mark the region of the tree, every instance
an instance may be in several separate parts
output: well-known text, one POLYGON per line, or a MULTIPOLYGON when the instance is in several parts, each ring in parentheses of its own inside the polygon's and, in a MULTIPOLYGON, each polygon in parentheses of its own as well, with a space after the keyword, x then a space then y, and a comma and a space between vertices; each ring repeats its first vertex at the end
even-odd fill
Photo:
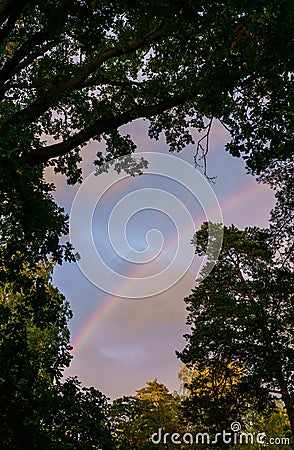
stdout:
MULTIPOLYGON (((118 448, 122 450, 136 449, 149 450, 154 449, 154 444, 151 440, 152 435, 162 429, 162 434, 169 433, 169 437, 172 433, 180 433, 182 429, 180 409, 180 399, 177 395, 172 395, 164 385, 153 380, 144 387, 136 391, 135 397, 125 397, 114 400, 109 410, 108 416, 113 428, 113 433, 118 448)), ((160 449, 168 448, 175 448, 168 439, 166 443, 160 442, 155 446, 160 449)))
POLYGON ((104 422, 103 409, 106 405, 106 398, 98 391, 92 388, 81 390, 77 380, 68 380, 61 382, 63 369, 69 365, 71 360, 67 322, 71 315, 68 302, 50 282, 52 265, 45 266, 40 264, 33 271, 24 264, 20 275, 21 283, 0 285, 0 423, 0 442, 3 449, 41 449, 93 448, 92 443, 108 443, 107 449, 112 449, 110 435, 104 422))
POLYGON ((291 115, 286 109, 291 98, 291 74, 293 59, 291 33, 293 7, 290 1, 245 2, 229 1, 219 3, 170 1, 145 3, 92 1, 88 2, 61 0, 57 2, 24 1, 20 7, 16 1, 5 0, 1 8, 2 33, 1 38, 3 59, 1 72, 2 118, 1 135, 15 157, 34 165, 60 156, 56 168, 78 178, 79 172, 74 175, 73 164, 78 161, 77 149, 91 138, 96 139, 105 134, 112 157, 132 149, 128 140, 119 137, 116 131, 118 127, 137 118, 146 117, 151 118, 151 132, 155 137, 161 129, 170 130, 172 125, 177 138, 169 131, 167 137, 173 148, 180 149, 191 138, 178 139, 186 124, 184 116, 188 114, 195 117, 191 124, 203 128, 202 117, 217 117, 231 128, 233 139, 230 148, 233 153, 243 152, 248 154, 253 169, 260 170, 273 158, 282 159, 288 154, 292 136, 288 136, 291 115), (63 141, 45 146, 41 133, 63 141), (254 126, 254 138, 249 136, 254 126), (270 141, 270 148, 263 147, 270 141), (248 140, 248 146, 240 143, 248 140), (275 129, 269 127, 274 122, 275 129), (259 144, 263 150, 258 152, 259 144))
POLYGON ((115 399, 108 410, 107 415, 111 425, 112 434, 115 440, 117 448, 121 450, 135 450, 138 446, 138 442, 140 439, 140 435, 141 431, 139 423, 142 412, 142 405, 134 396, 125 396, 121 398, 115 399))
POLYGON ((0 385, 1 407, 1 431, 2 447, 13 448, 36 448, 33 442, 40 442, 40 420, 46 410, 45 403, 46 393, 52 384, 60 379, 62 368, 68 366, 71 358, 69 351, 69 332, 67 328, 67 321, 70 316, 68 304, 55 287, 49 282, 50 268, 39 265, 33 273, 23 266, 22 281, 22 287, 11 284, 2 285, 0 289, 1 296, 0 353, 1 380, 0 385))
MULTIPOLYGON (((218 433, 225 429, 228 438, 233 423, 240 423, 242 433, 248 433, 252 449, 260 449, 260 443, 257 439, 258 435, 263 434, 263 441, 269 443, 273 438, 277 445, 272 447, 277 449, 284 443, 290 442, 291 436, 290 423, 286 412, 280 400, 275 400, 271 406, 260 411, 257 399, 247 390, 242 388, 244 368, 239 365, 229 363, 221 365, 219 361, 209 360, 200 365, 205 368, 199 371, 199 364, 193 364, 189 366, 183 364, 178 375, 181 382, 182 396, 181 410, 185 424, 186 430, 190 430, 193 436, 200 431, 210 433, 212 443, 218 433)), ((232 446, 219 442, 216 448, 230 448, 243 449, 245 441, 240 437, 232 446)), ((234 442, 234 434, 230 437, 234 442)), ((198 443, 195 448, 201 448, 198 443)))
POLYGON ((254 397, 247 392, 242 392, 243 374, 245 369, 242 365, 224 360, 219 360, 211 359, 200 363, 196 363, 190 366, 183 365, 179 373, 179 377, 184 385, 186 395, 183 396, 182 407, 187 424, 191 424, 199 430, 209 431, 212 435, 222 430, 230 430, 231 423, 242 418, 244 412, 254 405, 254 397))
POLYGON ((20 3, 16 0, 3 0, 0 9, 0 36, 1 54, 0 77, 1 116, 0 127, 1 165, 0 183, 3 201, 1 213, 5 263, 9 268, 10 255, 15 253, 15 243, 25 249, 32 259, 44 258, 44 254, 51 254, 59 263, 62 257, 73 259, 69 247, 62 248, 58 243, 59 236, 67 233, 66 219, 52 201, 52 186, 42 181, 43 167, 53 165, 55 171, 64 173, 71 184, 81 179, 81 148, 90 140, 105 140, 106 154, 97 153, 97 166, 118 156, 130 154, 136 148, 129 135, 121 135, 120 127, 139 118, 147 118, 150 122, 149 135, 156 140, 163 131, 171 150, 180 150, 192 141, 189 128, 204 130, 206 138, 198 142, 197 154, 205 159, 213 118, 220 120, 232 135, 227 148, 233 156, 243 155, 250 170, 259 174, 271 163, 291 157, 293 148, 293 117, 291 113, 293 94, 293 44, 292 40, 293 4, 290 0, 204 2, 173 0, 143 2, 93 0, 86 2, 79 0, 26 0, 20 3))
MULTIPOLYGON (((232 155, 244 157, 252 173, 261 173, 270 165, 291 158, 293 139, 293 117, 291 111, 293 95, 293 44, 292 37, 293 5, 290 0, 252 1, 241 2, 234 0, 214 3, 174 0, 144 2, 93 0, 85 2, 81 0, 2 0, 0 7, 0 41, 1 51, 0 74, 0 205, 1 234, 0 251, 1 269, 0 286, 12 303, 17 302, 17 314, 5 305, 3 319, 3 352, 7 353, 13 344, 9 337, 15 336, 26 356, 40 358, 35 368, 28 364, 33 387, 39 392, 38 364, 44 359, 46 377, 55 376, 68 360, 66 317, 68 312, 61 312, 61 299, 52 312, 49 324, 55 324, 56 347, 45 354, 32 355, 28 342, 37 342, 45 329, 43 321, 50 315, 43 303, 48 301, 53 289, 46 290, 46 284, 38 275, 35 282, 29 280, 28 274, 47 264, 50 257, 55 262, 75 259, 70 244, 61 245, 59 239, 68 232, 67 218, 52 198, 53 185, 46 183, 43 178, 44 167, 53 166, 55 171, 66 175, 70 184, 81 180, 81 148, 90 140, 106 142, 106 154, 98 153, 96 163, 98 167, 118 156, 131 154, 136 148, 130 136, 121 134, 120 126, 144 117, 150 121, 149 136, 157 139, 163 131, 171 150, 180 150, 193 140, 188 129, 195 128, 204 131, 204 139, 198 142, 196 155, 205 159, 213 119, 219 120, 231 132, 231 140, 226 146, 232 155), (47 364, 51 358, 56 363, 57 373, 47 364), (6 327, 13 327, 13 333, 5 334, 6 327), (36 295, 40 300, 39 310, 36 305, 36 295), (40 296, 33 292, 41 286, 40 296), (34 331, 28 331, 28 322, 34 331)), ((16 356, 9 370, 18 374, 25 369, 23 355, 15 348, 16 356)), ((4 432, 16 431, 16 424, 10 423, 4 432)), ((32 398, 28 389, 22 399, 32 398)), ((12 391, 19 392, 17 382, 12 391)), ((21 389, 27 390, 26 381, 21 389)))
MULTIPOLYGON (((148 437, 149 441, 153 433, 157 433, 160 428, 163 430, 163 433, 169 433, 169 437, 174 433, 179 433, 181 430, 179 406, 179 397, 170 393, 166 386, 160 383, 159 384, 156 379, 146 383, 146 386, 136 391, 136 398, 142 401, 145 411, 144 417, 143 419, 148 430, 148 437)), ((173 448, 173 445, 167 441, 163 446, 163 448, 173 448)), ((150 444, 150 448, 154 448, 154 444, 150 444)))
POLYGON ((92 450, 93 448, 107 450, 114 450, 116 447, 112 439, 110 427, 106 414, 108 403, 107 398, 99 391, 93 387, 87 388, 85 387, 81 388, 81 384, 76 377, 66 379, 65 382, 58 384, 52 389, 53 397, 51 416, 48 416, 49 421, 43 421, 43 426, 48 432, 51 437, 53 445, 59 450, 75 449, 88 450, 92 450))
POLYGON ((294 166, 293 161, 287 161, 278 164, 275 168, 269 167, 260 179, 260 180, 270 185, 275 192, 276 204, 271 213, 270 223, 272 244, 278 250, 280 264, 293 270, 294 256, 294 246, 293 242, 294 228, 294 197, 293 174, 294 166))
MULTIPOLYGON (((223 246, 219 259, 210 275, 198 283, 190 296, 185 299, 189 313, 187 322, 191 327, 191 334, 185 335, 189 345, 178 355, 185 364, 198 364, 201 368, 208 364, 219 364, 227 360, 234 364, 244 365, 243 381, 239 386, 251 393, 256 393, 256 399, 265 400, 264 405, 278 395, 285 405, 293 433, 294 429, 293 382, 293 360, 294 355, 293 338, 294 309, 293 304, 293 273, 287 268, 282 266, 275 257, 275 249, 269 245, 271 236, 269 231, 256 228, 247 228, 242 231, 233 226, 224 228, 224 237, 223 246)), ((207 223, 204 223, 196 235, 196 254, 204 254, 207 243, 207 223)))
MULTIPOLYGON (((272 444, 271 448, 279 450, 284 441, 287 446, 286 442, 291 442, 291 433, 289 421, 287 414, 280 401, 276 401, 274 409, 266 410, 265 412, 261 413, 257 411, 250 411, 243 419, 244 427, 247 432, 257 436, 258 433, 264 433, 267 443, 271 438, 275 440, 276 445, 272 444), (287 439, 283 441, 282 439, 287 439)), ((254 450, 260 450, 260 443, 254 443, 249 446, 254 450)), ((242 446, 244 449, 244 444, 233 446, 238 450, 242 450, 242 446)))

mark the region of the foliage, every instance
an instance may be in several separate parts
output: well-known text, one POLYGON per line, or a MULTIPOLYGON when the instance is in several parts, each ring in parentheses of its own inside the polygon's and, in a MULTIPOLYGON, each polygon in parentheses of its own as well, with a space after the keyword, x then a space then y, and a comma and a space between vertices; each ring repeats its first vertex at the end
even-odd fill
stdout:
POLYGON ((141 403, 134 397, 130 397, 124 396, 124 397, 114 400, 107 413, 111 426, 113 435, 118 449, 124 450, 135 449, 137 448, 137 441, 140 440, 140 417, 142 413, 141 403))
POLYGON ((0 330, 1 354, 0 358, 1 372, 1 433, 3 444, 7 442, 13 449, 13 440, 18 436, 20 447, 26 445, 26 440, 31 443, 35 437, 38 441, 36 429, 44 407, 44 394, 52 383, 60 378, 62 367, 68 366, 71 358, 69 352, 69 334, 66 323, 70 315, 69 308, 64 298, 49 282, 50 267, 39 266, 35 268, 35 272, 30 271, 24 266, 20 275, 23 281, 22 287, 7 284, 1 285, 1 325, 0 330))
MULTIPOLYGON (((293 415, 293 356, 293 325, 294 321, 293 296, 293 275, 290 270, 280 265, 275 258, 274 248, 270 248, 270 231, 256 228, 247 228, 243 231, 232 226, 224 228, 223 248, 216 266, 209 276, 197 284, 191 295, 186 299, 188 314, 187 322, 191 327, 191 334, 185 336, 188 342, 187 347, 178 355, 185 364, 197 364, 201 370, 211 366, 216 367, 226 361, 244 366, 243 382, 238 385, 246 393, 257 397, 260 408, 264 408, 273 395, 279 395, 284 402, 293 432, 294 428, 293 415)), ((206 222, 196 234, 197 242, 195 251, 199 254, 204 254, 207 241, 207 224, 206 222)))
POLYGON ((294 256, 294 245, 293 241, 294 231, 294 199, 293 168, 294 170, 293 159, 279 164, 274 168, 269 168, 263 175, 260 180, 270 185, 275 192, 276 202, 274 209, 271 212, 271 217, 270 224, 272 245, 276 248, 279 256, 279 261, 282 266, 287 267, 293 270, 294 256))
MULTIPOLYGON (((272 443, 270 446, 272 449, 279 450, 282 444, 282 439, 288 439, 291 443, 291 434, 290 425, 287 413, 279 401, 275 401, 275 408, 268 411, 267 410, 263 413, 255 411, 250 411, 243 419, 243 423, 244 425, 243 430, 254 435, 252 436, 257 436, 258 433, 265 433, 265 440, 268 441, 271 439, 277 439, 276 445, 272 443)), ((255 442, 249 446, 254 450, 260 450, 260 444, 255 442)), ((242 450, 242 446, 244 449, 244 444, 238 444, 233 447, 237 450, 242 450)), ((290 448, 290 447, 286 444, 290 448)))
POLYGON ((20 282, 20 277, 24 263, 33 270, 38 262, 46 263, 50 255, 54 262, 61 263, 63 257, 68 260, 75 260, 70 244, 59 245, 60 237, 68 233, 67 218, 64 214, 64 210, 56 205, 51 194, 54 186, 42 181, 42 170, 34 168, 20 171, 14 163, 13 168, 3 160, 3 154, 0 168, 0 213, 1 233, 0 262, 1 270, 0 279, 2 283, 20 282))
MULTIPOLYGON (((291 443, 291 432, 289 419, 281 401, 275 400, 269 408, 265 408, 262 412, 257 409, 258 403, 252 396, 250 392, 239 389, 242 384, 245 368, 240 366, 229 363, 221 367, 218 361, 206 362, 204 370, 199 370, 199 364, 186 365, 182 364, 178 376, 181 382, 182 397, 181 408, 186 429, 194 435, 201 431, 210 433, 211 441, 215 439, 216 434, 225 430, 229 433, 232 424, 238 422, 241 428, 239 432, 251 434, 254 438, 250 443, 250 449, 260 449, 260 445, 257 441, 258 434, 265 434, 264 440, 268 443, 271 439, 277 439, 277 445, 271 444, 272 449, 281 447, 282 439, 286 439, 291 443)), ((216 448, 232 448, 241 450, 245 445, 237 439, 233 446, 219 442, 216 448)), ((202 448, 199 443, 196 448, 202 448)))
POLYGON ((244 368, 240 364, 227 361, 220 361, 212 359, 201 364, 196 363, 189 367, 184 365, 180 371, 179 378, 183 380, 186 394, 183 398, 182 406, 187 424, 197 424, 197 429, 216 433, 223 429, 230 429, 230 424, 235 420, 240 419, 243 415, 254 402, 253 396, 246 392, 242 392, 244 368))
MULTIPOLYGON (((135 449, 150 450, 154 448, 154 444, 151 441, 151 436, 161 428, 166 432, 171 433, 180 432, 182 428, 180 417, 180 400, 178 396, 172 395, 164 385, 155 381, 147 382, 147 386, 136 391, 136 396, 132 397, 125 397, 115 400, 110 408, 108 415, 113 428, 113 432, 118 449, 125 450, 135 449)), ((157 449, 172 448, 170 443, 156 445, 157 449)))
POLYGON ((244 2, 228 1, 215 3, 171 1, 143 3, 119 2, 67 0, 25 1, 18 7, 18 2, 5 0, 0 11, 2 24, 1 43, 2 61, 1 74, 2 119, 1 136, 6 148, 6 157, 35 164, 59 157, 54 163, 56 170, 67 174, 71 183, 80 179, 78 148, 91 138, 99 139, 104 136, 110 147, 110 158, 133 151, 133 144, 115 131, 122 125, 140 117, 147 117, 150 121, 150 135, 156 138, 162 130, 166 130, 166 138, 172 149, 179 150, 192 140, 188 132, 189 125, 204 129, 203 117, 219 118, 230 130, 232 137, 227 149, 236 156, 243 152, 253 172, 262 170, 274 159, 283 159, 292 152, 293 124, 289 106, 292 99, 293 44, 291 38, 293 6, 291 1, 244 2), (53 136, 54 142, 46 146, 44 136, 53 136))
POLYGON ((51 416, 48 416, 47 423, 44 421, 43 426, 51 437, 52 443, 56 448, 61 450, 72 449, 90 450, 94 448, 98 449, 113 450, 115 447, 111 435, 106 416, 107 402, 107 398, 99 391, 92 387, 88 388, 81 388, 81 383, 75 378, 68 378, 64 382, 53 387, 52 407, 51 416))
POLYGON ((106 400, 101 393, 92 388, 80 390, 78 380, 68 380, 61 384, 62 371, 70 364, 71 358, 67 323, 71 315, 68 303, 50 281, 52 265, 37 265, 33 271, 24 264, 20 275, 21 283, 1 284, 0 289, 0 387, 1 418, 0 435, 1 448, 20 449, 28 448, 33 449, 93 448, 91 442, 102 442, 107 439, 107 430, 103 425, 103 418, 101 410, 105 405, 106 400), (76 444, 78 434, 80 443, 76 444))

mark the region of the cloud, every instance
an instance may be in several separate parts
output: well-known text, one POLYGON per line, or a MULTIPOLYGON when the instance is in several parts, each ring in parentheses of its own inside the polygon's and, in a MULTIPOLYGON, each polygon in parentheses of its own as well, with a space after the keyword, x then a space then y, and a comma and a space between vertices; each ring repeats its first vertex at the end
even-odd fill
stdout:
POLYGON ((185 327, 181 328, 177 325, 163 325, 158 323, 142 329, 130 330, 126 332, 122 323, 106 323, 101 326, 86 345, 80 355, 74 359, 70 368, 66 372, 66 376, 77 375, 85 385, 89 386, 93 385, 111 398, 115 398, 125 395, 134 395, 136 390, 144 386, 146 382, 157 378, 159 382, 165 383, 170 390, 179 389, 179 384, 177 378, 180 362, 176 357, 175 350, 182 350, 185 342, 181 336, 186 331, 185 327))
POLYGON ((101 354, 115 361, 116 362, 121 364, 130 368, 138 366, 142 362, 147 359, 148 359, 146 354, 144 348, 137 345, 130 345, 126 346, 118 345, 113 346, 107 346, 101 349, 101 354))

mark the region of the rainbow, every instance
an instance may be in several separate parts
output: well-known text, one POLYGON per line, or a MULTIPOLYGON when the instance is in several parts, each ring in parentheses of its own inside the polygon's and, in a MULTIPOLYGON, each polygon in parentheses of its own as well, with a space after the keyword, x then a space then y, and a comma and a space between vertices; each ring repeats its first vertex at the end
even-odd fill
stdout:
MULTIPOLYGON (((99 323, 101 323, 108 314, 115 306, 120 299, 121 298, 111 295, 106 295, 104 300, 101 305, 100 303, 96 310, 89 320, 77 336, 72 343, 74 355, 80 350, 91 335, 95 330, 99 323)), ((136 278, 142 276, 144 269, 144 264, 137 264, 134 268, 129 275, 130 278, 136 278)), ((171 249, 176 245, 178 240, 176 236, 172 236, 169 240, 164 247, 165 252, 171 249)), ((118 291, 123 290, 124 284, 122 284, 120 290, 118 287, 118 291)), ((193 219, 195 225, 198 216, 193 219)), ((183 234, 187 234, 184 229, 183 234)), ((128 284, 128 280, 123 282, 128 284)))
POLYGON ((73 352, 75 355, 78 353, 95 330, 97 326, 101 323, 108 314, 114 307, 119 298, 109 295, 108 294, 101 304, 99 304, 94 313, 75 338, 72 343, 73 348, 73 352))
MULTIPOLYGON (((120 299, 111 295, 106 295, 104 300, 97 307, 94 313, 78 333, 72 342, 73 352, 76 355, 82 348, 98 326, 106 317, 116 305, 120 299)), ((232 196, 220 204, 222 211, 227 211, 234 207, 241 202, 248 199, 253 195, 260 191, 261 186, 255 182, 241 189, 232 196)), ((129 277, 133 277, 140 276, 140 274, 144 269, 143 265, 137 265, 129 277)), ((175 239, 173 236, 166 245, 165 249, 173 248, 175 244, 175 239)), ((194 220, 195 224, 198 216, 194 220)))

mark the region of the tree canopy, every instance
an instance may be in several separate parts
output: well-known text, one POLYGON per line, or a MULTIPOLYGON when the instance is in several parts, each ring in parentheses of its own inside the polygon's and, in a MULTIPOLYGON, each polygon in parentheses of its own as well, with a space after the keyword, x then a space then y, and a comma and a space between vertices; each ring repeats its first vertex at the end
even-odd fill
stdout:
MULTIPOLYGON (((293 350, 294 320, 293 297, 293 272, 282 264, 271 243, 269 230, 254 228, 248 228, 242 231, 233 226, 224 228, 224 238, 222 251, 212 272, 203 281, 198 283, 190 296, 186 298, 188 314, 187 322, 191 327, 191 334, 186 335, 188 345, 179 355, 184 363, 197 364, 200 370, 212 368, 217 374, 219 365, 224 366, 228 361, 244 368, 240 383, 234 387, 240 389, 239 398, 245 392, 258 399, 259 407, 263 408, 274 395, 279 395, 285 405, 293 433, 294 429, 293 387, 293 365, 294 355, 293 350)), ((204 254, 207 241, 207 222, 196 234, 197 239, 196 250, 197 254, 204 254)), ((198 397, 194 395, 196 402, 198 397)))
POLYGON ((70 335, 67 325, 68 320, 71 316, 69 305, 62 294, 52 285, 51 278, 52 267, 39 264, 33 272, 24 265, 21 277, 21 284, 13 283, 0 286, 0 397, 1 408, 0 441, 2 449, 44 449, 93 448, 92 443, 99 444, 106 443, 109 449, 113 448, 109 430, 105 424, 104 410, 107 403, 106 397, 93 388, 81 388, 77 379, 68 379, 62 382, 63 370, 69 366, 71 360, 69 340, 70 335))
MULTIPOLYGON (((204 118, 217 118, 230 130, 232 139, 227 148, 235 156, 244 155, 251 170, 259 172, 275 159, 284 159, 292 154, 293 120, 290 106, 292 98, 293 56, 292 28, 293 6, 291 1, 247 1, 201 2, 174 0, 142 2, 92 0, 88 2, 63 0, 55 1, 18 1, 8 0, 3 2, 0 10, 2 63, 0 75, 1 85, 1 141, 8 151, 3 156, 19 160, 20 165, 52 162, 58 171, 66 172, 72 182, 80 177, 80 171, 75 168, 79 158, 79 148, 91 139, 105 138, 111 158, 131 152, 134 147, 128 136, 122 137, 118 131, 119 127, 138 118, 148 118, 150 122, 150 136, 157 138, 160 131, 165 131, 167 141, 173 149, 179 150, 189 142, 188 126, 204 129, 204 118)), ((97 162, 101 163, 103 155, 99 154, 97 162)))
POLYGON ((222 360, 211 359, 211 361, 206 360, 204 364, 194 363, 189 366, 183 365, 179 374, 186 393, 183 399, 182 406, 186 420, 191 423, 195 424, 204 431, 217 432, 221 429, 230 429, 230 424, 235 420, 243 416, 254 402, 254 397, 248 392, 242 392, 239 385, 242 385, 245 368, 239 363, 231 363, 225 358, 222 360))
POLYGON ((81 180, 81 148, 90 140, 99 141, 103 139, 106 145, 105 153, 98 152, 95 164, 99 166, 116 157, 130 154, 136 149, 131 136, 121 134, 121 126, 140 118, 149 120, 149 136, 156 139, 163 131, 170 149, 178 151, 193 141, 191 134, 193 128, 204 131, 204 138, 197 143, 196 157, 206 157, 213 118, 219 120, 231 133, 227 148, 233 156, 243 155, 252 173, 261 173, 268 167, 291 158, 293 151, 293 43, 292 38, 293 4, 290 0, 202 2, 174 0, 143 2, 93 0, 88 2, 80 0, 26 0, 20 3, 15 0, 3 0, 0 10, 0 44, 1 52, 0 75, 0 133, 1 163, 0 184, 1 190, 2 254, 8 267, 16 246, 34 263, 50 255, 60 263, 62 258, 74 259, 69 246, 59 246, 59 238, 67 232, 66 218, 53 201, 51 194, 54 187, 43 180, 43 168, 49 165, 67 176, 69 184, 81 180))
MULTIPOLYGON (((135 396, 116 399, 108 410, 108 417, 113 431, 113 435, 118 449, 125 450, 138 449, 147 450, 155 448, 151 440, 151 436, 161 428, 166 432, 170 434, 183 430, 182 426, 180 408, 180 396, 171 394, 165 385, 154 380, 150 382, 147 382, 145 387, 137 390, 135 396)), ((174 445, 167 442, 156 445, 158 449, 167 449, 174 448, 174 445)))

